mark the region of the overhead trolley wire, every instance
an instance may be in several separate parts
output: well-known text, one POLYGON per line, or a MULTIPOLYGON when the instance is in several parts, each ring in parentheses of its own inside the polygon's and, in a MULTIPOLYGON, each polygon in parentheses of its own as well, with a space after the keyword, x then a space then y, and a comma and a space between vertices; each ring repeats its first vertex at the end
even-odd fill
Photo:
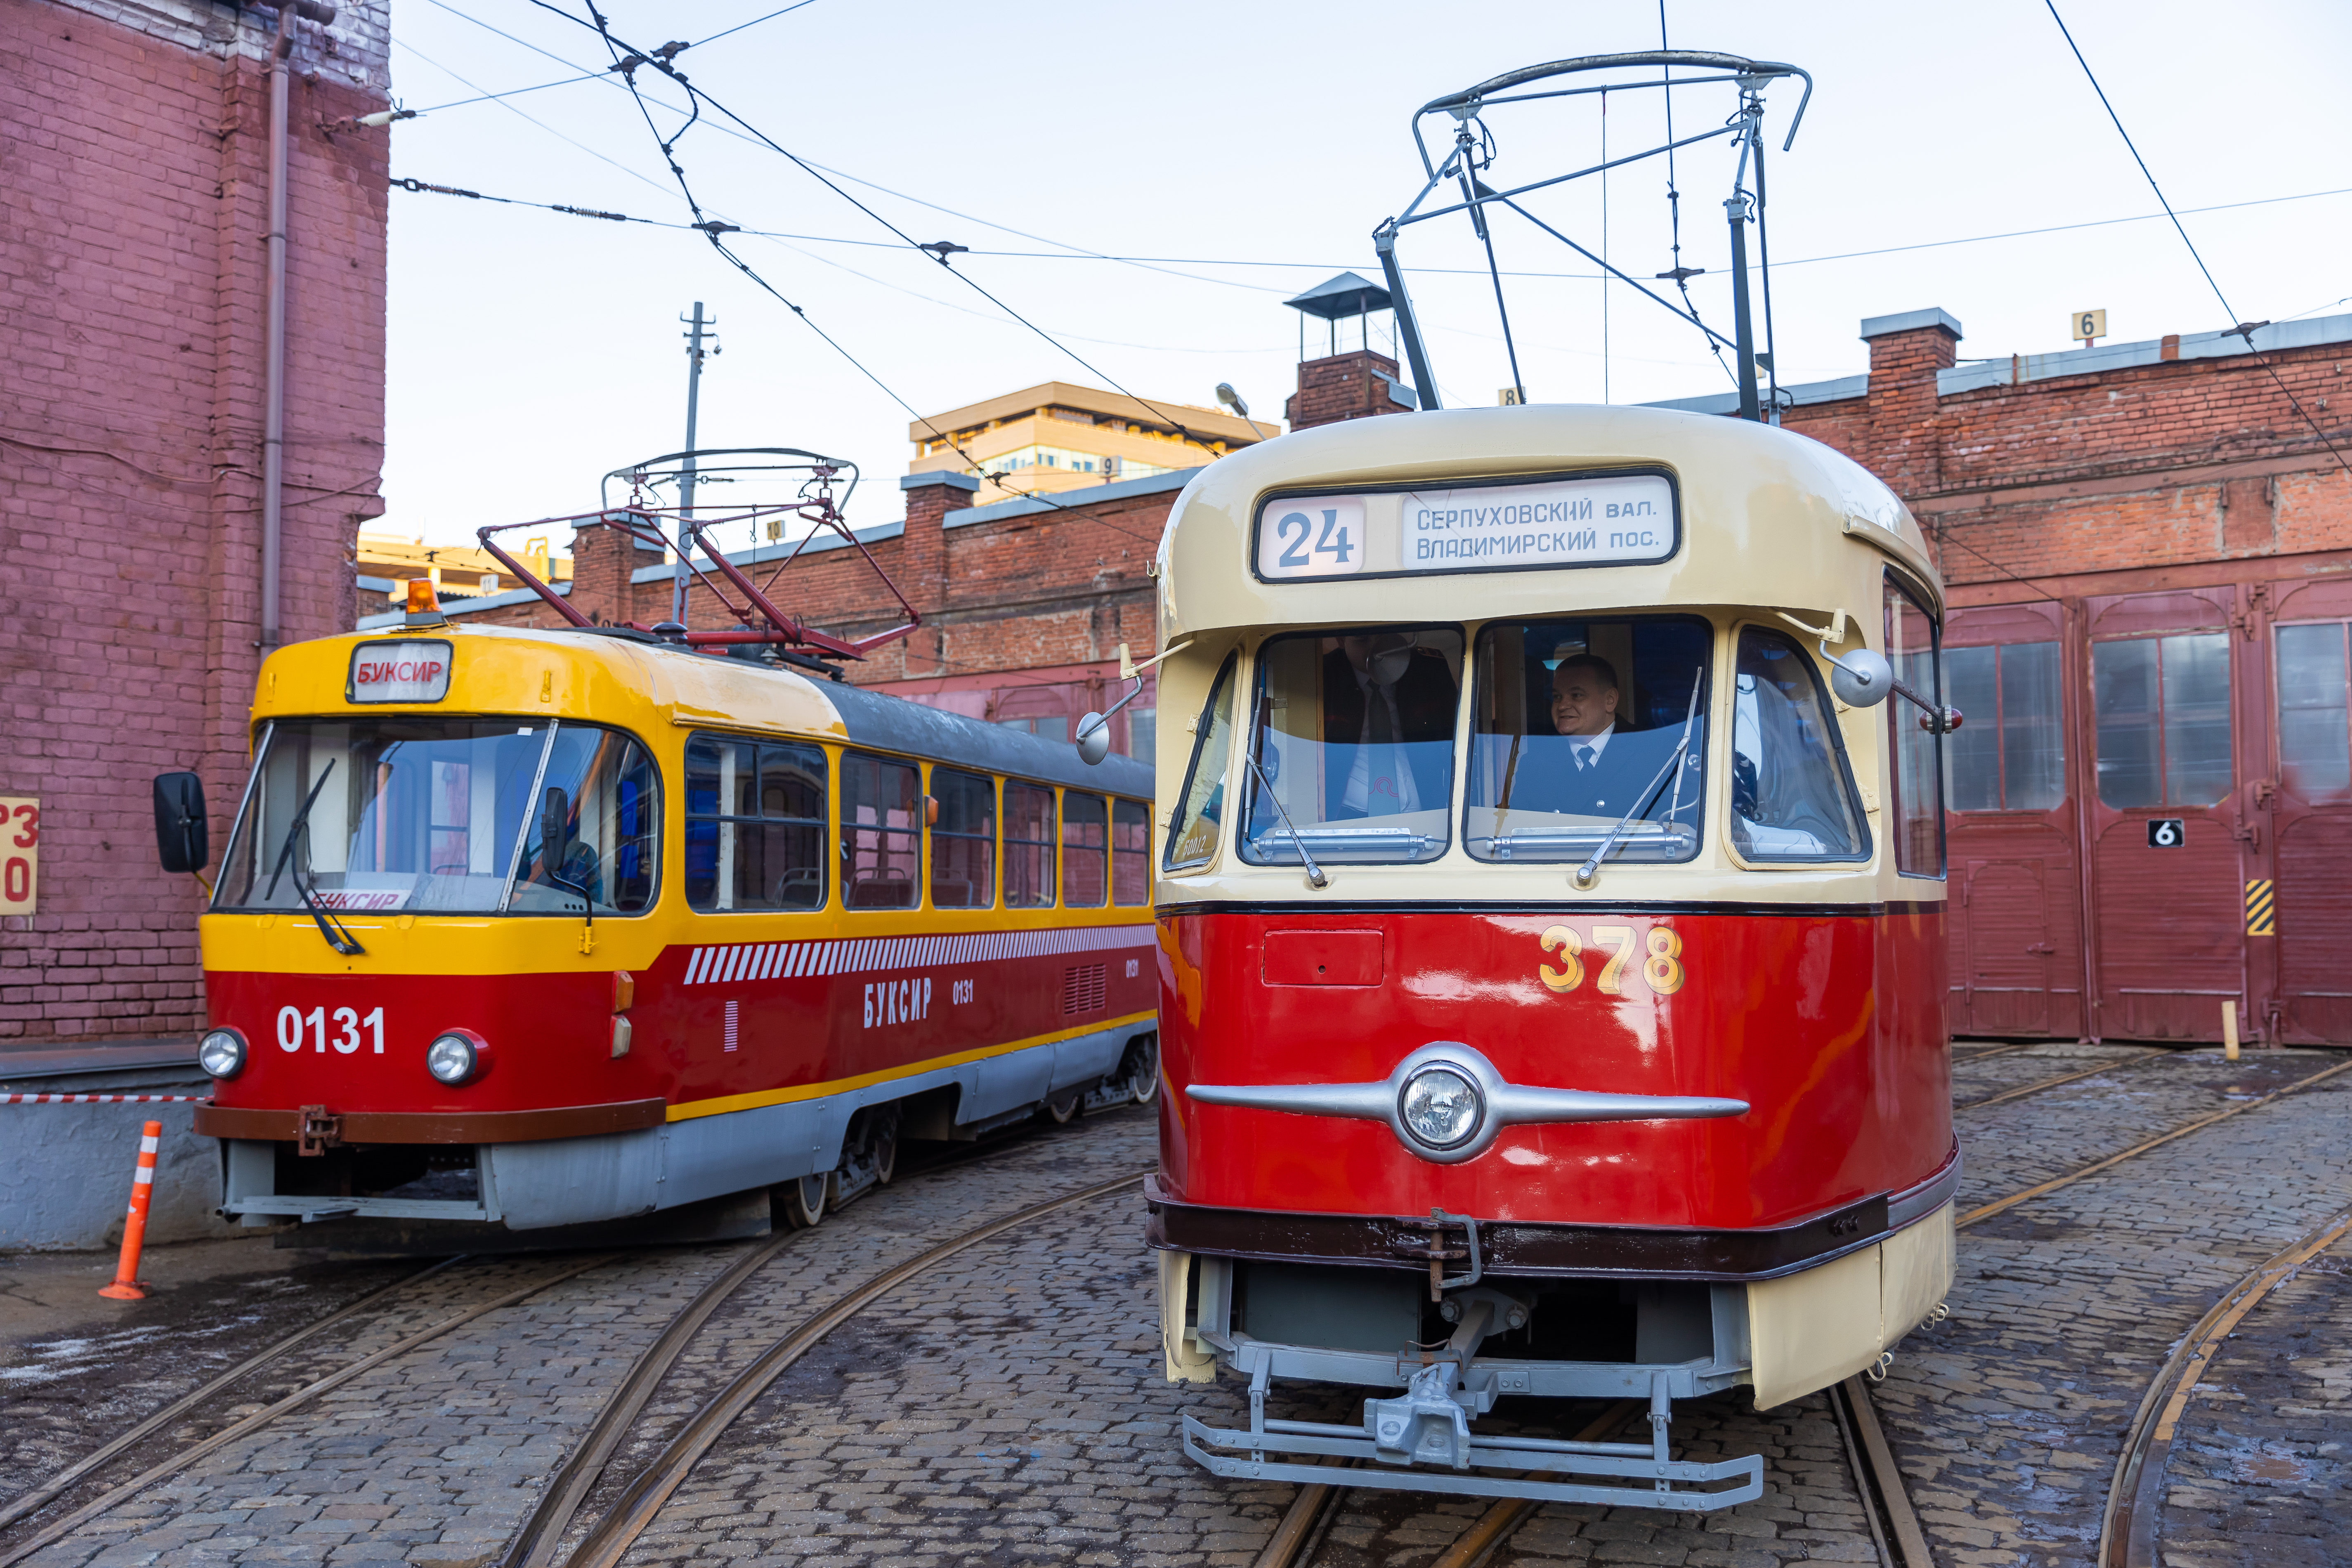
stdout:
POLYGON ((2233 323, 2231 331, 2239 335, 2292 406, 2348 475, 2352 473, 2352 465, 2285 384, 2267 356, 2254 347, 2252 332, 2266 322, 2249 322, 2239 317, 2170 205, 2057 9, 2053 0, 2046 0, 2044 4, 2136 163, 2216 298, 2233 323))

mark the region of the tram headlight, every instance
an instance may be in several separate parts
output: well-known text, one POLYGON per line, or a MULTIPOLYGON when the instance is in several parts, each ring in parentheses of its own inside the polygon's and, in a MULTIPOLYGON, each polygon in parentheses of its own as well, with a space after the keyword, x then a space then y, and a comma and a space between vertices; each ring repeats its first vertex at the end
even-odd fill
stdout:
POLYGON ((425 1066, 433 1078, 446 1086, 456 1087, 469 1082, 488 1069, 488 1050, 482 1039, 467 1031, 453 1030, 436 1037, 427 1047, 425 1066))
POLYGON ((1407 1079, 1400 1093, 1399 1112, 1405 1130, 1416 1140, 1434 1149, 1450 1149, 1469 1141, 1478 1131, 1486 1114, 1483 1097, 1477 1086, 1463 1072, 1441 1062, 1425 1067, 1407 1079))
POLYGON ((247 1043, 238 1032, 230 1028, 218 1028, 205 1034, 199 1045, 199 1064, 209 1076, 223 1080, 234 1079, 242 1071, 247 1060, 247 1043))

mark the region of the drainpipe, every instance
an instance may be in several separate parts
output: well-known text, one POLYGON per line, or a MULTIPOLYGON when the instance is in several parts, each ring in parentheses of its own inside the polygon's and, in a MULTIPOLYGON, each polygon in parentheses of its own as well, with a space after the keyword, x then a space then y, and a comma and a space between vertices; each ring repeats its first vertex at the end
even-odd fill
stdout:
POLYGON ((281 642, 282 501, 286 328, 286 274, 290 71, 293 18, 298 13, 320 26, 333 22, 336 5, 317 0, 289 0, 279 8, 271 57, 265 372, 265 424, 263 449, 261 598, 261 646, 273 648, 281 642))

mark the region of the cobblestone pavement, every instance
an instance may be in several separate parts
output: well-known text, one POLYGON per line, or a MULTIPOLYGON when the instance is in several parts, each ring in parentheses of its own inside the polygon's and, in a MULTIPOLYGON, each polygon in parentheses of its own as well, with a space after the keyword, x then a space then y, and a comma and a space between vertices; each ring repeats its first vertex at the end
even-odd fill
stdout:
MULTIPOLYGON (((707 1457, 628 1558, 633 1564, 775 1563, 820 1568, 995 1568, 1001 1564, 1245 1568, 1293 1497, 1288 1485, 1222 1482, 1183 1458, 1175 1431, 1183 1411, 1224 1426, 1247 1421, 1239 1382, 1171 1387, 1159 1378, 1153 1278, 1136 1195, 1120 1192, 969 1250, 845 1324, 773 1387, 707 1457)), ((2087 1563, 2122 1428, 2173 1342, 2241 1274, 2352 1195, 2352 1097, 2333 1084, 2210 1129, 1963 1232, 1950 1320, 1906 1339, 1875 1397, 1943 1565, 2087 1563)), ((635 1356, 739 1247, 634 1252, 377 1370, 38 1553, 39 1568, 260 1561, 485 1568, 635 1356)), ((2212 1375, 2178 1447, 2166 1542, 2173 1563, 2326 1562, 2324 1528, 2345 1479, 2337 1440, 2352 1410, 2352 1292, 2324 1259, 2263 1305, 2212 1375), (2262 1525, 2274 1557, 2244 1546, 2262 1525)), ((609 1472, 615 1486, 750 1357, 854 1283, 987 1217, 1151 1163, 1153 1120, 1120 1111, 870 1195, 787 1247, 703 1331, 609 1472)), ((1648 1563, 1723 1568, 1876 1559, 1834 1419, 1820 1395, 1759 1415, 1736 1392, 1677 1407, 1675 1448, 1695 1459, 1760 1451, 1767 1458, 1766 1497, 1717 1517, 1549 1505, 1517 1527, 1493 1563, 1648 1563)), ((2113 1059, 2119 1069, 1961 1116, 1965 1208, 2329 1066, 2323 1053, 2176 1053, 2135 1067, 2133 1049, 2056 1045, 1955 1065, 1962 1101, 2113 1059)), ((533 1257, 456 1268, 215 1414, 214 1427, 309 1378, 562 1266, 533 1257)), ((1480 1504, 1355 1489, 1342 1494, 1313 1568, 1410 1568, 1428 1563, 1482 1511, 1480 1504)), ((1352 1421, 1360 1392, 1277 1393, 1278 1414, 1352 1421)), ((1559 1433, 1586 1414, 1504 1405, 1495 1418, 1559 1433)))
MULTIPOLYGON (((636 1250, 374 1369, 249 1437, 224 1448, 29 1558, 37 1568, 88 1564, 255 1563, 405 1563, 476 1568, 493 1560, 614 1385, 678 1308, 740 1254, 741 1245, 636 1250)), ((704 1330, 646 1411, 651 1444, 772 1339, 857 1280, 1006 1209, 1148 1164, 1153 1125, 1148 1115, 1119 1110, 869 1194, 786 1247, 704 1330)), ((463 1310, 558 1272, 574 1259, 536 1255, 461 1264, 235 1393, 240 1403, 152 1446, 149 1459, 227 1424, 312 1379, 463 1310)), ((38 1519, 0 1534, 0 1543, 30 1534, 38 1519)))
POLYGON ((2214 1568, 2248 1563, 2315 1568, 2352 1560, 2352 1524, 2347 1524, 2347 1499, 2352 1499, 2352 1242, 2340 1242, 2257 1305, 2200 1382, 2173 1441, 2158 1530, 2159 1559, 2169 1568, 2214 1568))
MULTIPOLYGON (((1940 1564, 1954 1565, 2084 1564, 2091 1562, 2123 1430, 2175 1342, 2237 1278, 2352 1197, 2352 1098, 2334 1083, 2214 1126, 1962 1232, 1949 1320, 1910 1335, 1875 1397, 1940 1564)), ((2227 1065, 2217 1052, 2200 1050, 1962 1116, 1965 1209, 2330 1066, 2340 1058, 2319 1052, 2263 1052, 2227 1065)), ((2214 1562, 2270 1562, 2244 1549, 2214 1562)))

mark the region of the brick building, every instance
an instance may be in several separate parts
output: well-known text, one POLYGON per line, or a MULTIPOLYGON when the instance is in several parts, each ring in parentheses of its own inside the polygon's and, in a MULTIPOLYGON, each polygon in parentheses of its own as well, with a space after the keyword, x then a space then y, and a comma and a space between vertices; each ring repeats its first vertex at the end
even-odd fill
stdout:
MULTIPOLYGON (((1868 374, 1784 390, 1784 424, 1838 447, 1877 472, 1905 497, 1936 546, 1952 605, 1945 632, 1947 690, 1969 721, 1949 742, 1948 833, 1956 1030, 1996 1035, 2216 1039, 2233 1003, 2249 1036, 2274 1043, 2352 1042, 2352 316, 2174 337, 2040 355, 1959 361, 1960 324, 1939 309, 1864 321, 1868 374)), ((1736 401, 1724 395, 1669 405, 1726 414, 1736 401)))
MULTIPOLYGON (((278 15, 206 0, 0 0, 1 157, 12 219, 0 232, 0 331, 10 375, 0 395, 0 797, 38 805, 37 886, 34 912, 0 915, 0 1047, 189 1035, 201 1022, 196 881, 157 872, 149 787, 155 773, 194 767, 208 784, 214 845, 221 844, 246 771, 246 715, 262 648, 270 71, 278 15)), ((347 628, 354 613, 352 545, 359 522, 375 515, 383 432, 386 132, 350 122, 386 107, 388 19, 383 0, 346 0, 332 24, 291 23, 279 625, 286 641, 347 628)))

